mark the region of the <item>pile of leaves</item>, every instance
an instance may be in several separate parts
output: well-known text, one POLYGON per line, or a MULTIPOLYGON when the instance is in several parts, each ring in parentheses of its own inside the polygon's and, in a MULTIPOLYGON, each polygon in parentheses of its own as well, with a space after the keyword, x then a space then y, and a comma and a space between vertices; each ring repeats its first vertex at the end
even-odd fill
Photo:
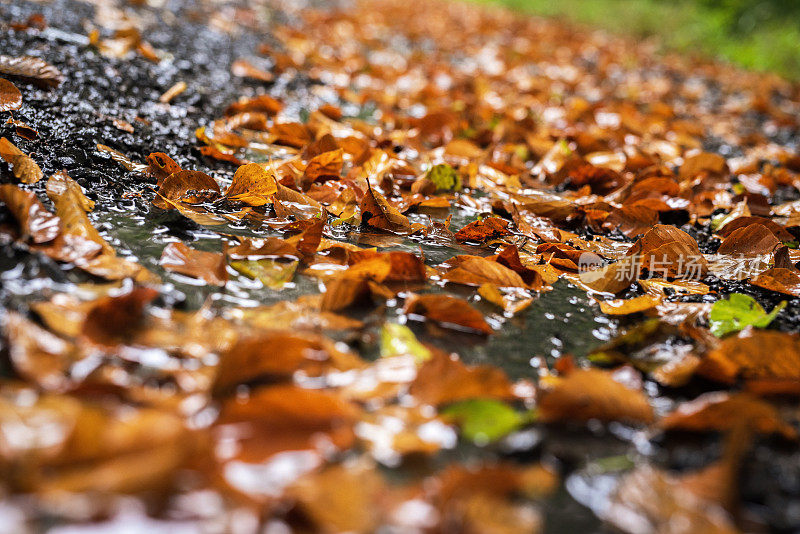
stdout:
MULTIPOLYGON (((541 450, 545 432, 608 429, 638 447, 620 463, 601 507, 594 493, 587 503, 602 519, 627 532, 672 532, 677 520, 684 532, 736 532, 762 523, 738 494, 741 467, 753 444, 767 439, 796 448, 800 363, 797 323, 780 318, 796 308, 800 290, 800 155, 778 142, 797 131, 798 89, 778 79, 669 56, 656 69, 647 47, 468 4, 433 1, 420 6, 397 0, 365 0, 343 9, 301 10, 250 58, 233 63, 232 74, 261 83, 259 93, 238 99, 196 132, 197 148, 220 172, 180 167, 177 155, 154 151, 141 161, 99 143, 97 151, 113 158, 139 182, 151 216, 184 218, 213 236, 214 250, 174 239, 156 260, 121 255, 93 222, 94 197, 63 171, 47 177, 22 144, 35 141, 35 130, 20 122, 13 139, 2 137, 1 242, 75 272, 80 282, 29 298, 26 309, 6 309, 2 323, 5 371, 0 388, 0 467, 4 497, 27 521, 53 515, 64 521, 96 521, 117 513, 132 494, 153 517, 234 528, 238 521, 306 531, 531 532, 545 529, 544 505, 566 476, 592 478, 600 462, 580 472, 541 450), (480 343, 525 316, 538 297, 568 282, 588 292, 597 313, 617 317, 625 327, 619 336, 583 357, 532 354, 529 376, 509 378, 499 362, 468 364, 440 341, 458 338, 480 343), (718 436, 724 447, 706 464, 678 473, 657 464, 642 443, 684 435, 718 436), (319 105, 300 114, 272 83, 308 79, 319 105), (171 284, 213 289, 200 309, 183 309, 166 297, 171 284), (223 301, 245 285, 271 297, 271 303, 223 301), (470 461, 451 461, 453 450, 462 452, 470 461), (423 250, 447 254, 435 262, 423 250), (385 473, 405 470, 401 481, 385 473)), ((39 58, 0 56, 0 110, 11 122, 31 83, 58 89, 62 73, 39 58)), ((165 60, 133 25, 105 37, 93 29, 86 46, 111 57, 165 60)), ((160 100, 167 107, 187 88, 176 84, 160 100)), ((36 31, 37 18, 17 31, 36 31)))

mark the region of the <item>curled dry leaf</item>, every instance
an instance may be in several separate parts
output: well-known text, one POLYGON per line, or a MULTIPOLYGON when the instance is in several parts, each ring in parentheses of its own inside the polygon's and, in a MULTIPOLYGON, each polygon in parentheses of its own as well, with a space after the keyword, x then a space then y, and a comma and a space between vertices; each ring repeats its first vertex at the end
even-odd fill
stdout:
POLYGON ((159 264, 166 270, 182 274, 202 280, 211 285, 224 286, 228 279, 226 258, 225 254, 202 251, 191 248, 182 242, 168 244, 163 251, 159 264))
POLYGON ((464 400, 484 398, 507 400, 513 398, 510 382, 505 374, 500 369, 490 366, 468 366, 451 356, 443 353, 436 353, 420 367, 416 377, 409 387, 409 393, 420 402, 436 406, 464 400))
POLYGON ((277 192, 277 184, 274 175, 266 170, 262 165, 255 163, 249 163, 238 168, 234 176, 231 184, 225 193, 225 197, 231 201, 239 201, 252 206, 259 206, 269 203, 268 197, 277 192))
POLYGON ((23 183, 30 184, 38 182, 43 176, 43 172, 37 163, 28 155, 21 151, 6 138, 4 137, 0 139, 0 157, 12 166, 14 175, 23 183))
POLYGON ((482 314, 462 299, 446 295, 411 295, 406 301, 403 311, 410 316, 419 316, 431 321, 443 327, 467 332, 487 335, 493 333, 493 330, 485 320, 482 314))
POLYGON ((58 217, 47 211, 33 192, 25 191, 14 185, 4 183, 0 188, 0 201, 6 204, 9 210, 18 222, 23 239, 28 239, 37 244, 53 241, 60 234, 60 221, 58 217))
POLYGON ((654 417, 653 411, 645 395, 640 391, 632 389, 616 381, 611 373, 595 369, 578 370, 571 371, 566 377, 558 379, 553 388, 544 392, 538 407, 541 420, 547 422, 568 420, 585 421, 596 419, 603 421, 618 421, 640 423, 651 423, 654 417))
POLYGON ((17 77, 29 80, 39 85, 52 87, 56 87, 63 81, 63 77, 59 70, 45 61, 39 58, 29 56, 15 57, 4 55, 0 55, 0 74, 17 77))
POLYGON ((3 78, 0 78, 0 112, 6 112, 16 110, 20 108, 22 104, 22 95, 18 88, 11 82, 3 78))

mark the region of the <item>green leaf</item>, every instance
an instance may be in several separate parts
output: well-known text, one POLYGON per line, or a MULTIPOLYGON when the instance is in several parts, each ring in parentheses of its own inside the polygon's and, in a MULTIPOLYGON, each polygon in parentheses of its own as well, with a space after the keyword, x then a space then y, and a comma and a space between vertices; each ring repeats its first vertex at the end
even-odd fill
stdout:
POLYGON ((395 323, 387 323, 382 326, 380 352, 382 357, 388 357, 404 355, 412 355, 418 363, 430 359, 431 355, 431 351, 421 343, 417 339, 412 331, 406 326, 395 323))
POLYGON ((461 188, 462 184, 460 176, 453 167, 447 164, 439 164, 434 166, 428 171, 427 176, 436 187, 439 190, 457 190, 461 188))
POLYGON ((530 412, 520 413, 504 403, 496 400, 484 399, 472 399, 452 404, 441 412, 444 417, 452 420, 460 425, 462 435, 477 444, 481 445, 495 441, 505 436, 531 421, 532 417, 530 412))
POLYGON ((274 289, 282 289, 284 285, 292 279, 298 263, 297 261, 287 262, 266 258, 268 259, 232 261, 230 264, 235 270, 251 278, 260 280, 265 286, 274 289))
POLYGON ((782 302, 768 314, 761 305, 751 297, 743 294, 733 293, 728 300, 720 300, 713 304, 709 317, 711 332, 718 337, 722 337, 726 334, 739 331, 748 326, 763 328, 767 327, 777 315, 786 305, 786 301, 782 302))

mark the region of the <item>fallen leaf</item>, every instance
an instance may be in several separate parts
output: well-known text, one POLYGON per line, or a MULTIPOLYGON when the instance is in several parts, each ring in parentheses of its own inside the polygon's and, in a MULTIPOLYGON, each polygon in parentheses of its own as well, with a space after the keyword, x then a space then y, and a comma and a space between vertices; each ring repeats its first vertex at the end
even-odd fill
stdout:
POLYGON ((112 347, 129 342, 144 322, 144 308, 159 295, 156 290, 148 288, 135 288, 121 296, 106 297, 99 299, 89 310, 82 325, 81 334, 92 342, 101 345, 112 347))
POLYGON ((497 262, 474 256, 464 258, 453 267, 446 270, 440 274, 441 278, 447 282, 473 286, 479 286, 485 284, 492 284, 499 287, 513 287, 524 288, 528 287, 519 274, 497 262))
POLYGON ((234 176, 231 184, 225 193, 225 197, 231 201, 239 201, 252 206, 260 206, 270 202, 267 198, 277 192, 277 184, 274 176, 258 163, 249 163, 238 168, 234 176))
POLYGON ((14 185, 3 183, 0 187, 0 199, 7 207, 19 224, 23 239, 29 239, 34 243, 46 243, 55 239, 60 234, 60 221, 58 217, 47 211, 33 192, 25 191, 14 185))
POLYGON ((431 321, 439 325, 447 328, 485 335, 493 334, 493 330, 485 320, 480 312, 461 299, 447 295, 412 295, 407 298, 403 310, 405 314, 413 317, 418 316, 431 321))
POLYGON ((754 299, 748 295, 732 293, 727 300, 720 300, 714 303, 709 314, 710 328, 712 333, 718 337, 722 337, 732 332, 737 332, 749 326, 760 328, 766 328, 782 309, 786 307, 785 301, 778 305, 769 313, 754 299))
POLYGON ((22 95, 18 88, 11 82, 3 78, 0 78, 0 112, 6 112, 16 110, 20 108, 22 104, 22 95))
POLYGON ((651 423, 654 418, 653 411, 645 395, 640 391, 634 390, 614 380, 611 373, 595 369, 576 369, 563 378, 558 379, 553 387, 543 393, 538 405, 539 418, 545 422, 552 422, 568 420, 585 421, 596 419, 603 421, 617 421, 639 423, 651 423))
POLYGON ((778 267, 767 270, 750 279, 750 283, 757 286, 773 291, 796 297, 800 297, 800 273, 795 269, 790 269, 778 267))
POLYGON ((0 138, 0 157, 12 166, 14 175, 23 183, 28 184, 32 184, 38 182, 43 176, 43 172, 37 163, 28 155, 21 151, 6 138, 0 138))
POLYGON ((4 55, 0 55, 0 74, 18 77, 32 81, 37 84, 47 87, 56 87, 63 81, 63 77, 58 69, 39 58, 30 56, 15 57, 4 55))
POLYGON ((460 242, 464 242, 481 243, 489 239, 510 235, 512 234, 507 228, 509 223, 506 221, 497 217, 489 217, 470 223, 455 233, 455 239, 460 242))
POLYGON ((513 398, 510 381, 502 370, 492 366, 468 366, 448 354, 436 353, 420 367, 416 377, 409 387, 409 393, 421 403, 437 406, 470 399, 489 399, 508 400, 513 398))
POLYGON ((767 227, 759 223, 755 223, 747 226, 738 228, 732 231, 724 240, 718 249, 718 253, 731 255, 752 256, 770 253, 781 243, 767 227))
POLYGON ((159 263, 164 269, 200 279, 211 285, 225 286, 228 278, 226 258, 224 254, 195 250, 180 242, 167 244, 163 252, 159 263))
POLYGON ((407 217, 403 215, 380 194, 375 191, 368 183, 368 190, 364 195, 361 202, 360 207, 362 215, 362 222, 370 226, 398 234, 407 234, 411 232, 411 224, 407 217))
POLYGON ((153 199, 153 205, 166 210, 172 209, 174 203, 180 202, 193 203, 201 203, 207 201, 212 201, 219 197, 221 192, 218 183, 210 176, 200 171, 182 170, 168 175, 161 184, 157 193, 157 197, 153 199))
POLYGON ((532 419, 530 414, 519 413, 505 403, 490 399, 471 399, 451 404, 440 412, 443 417, 458 424, 464 437, 478 444, 484 444, 498 440, 516 430, 532 419))
POLYGON ((739 377, 746 380, 757 379, 773 379, 796 380, 800 379, 800 342, 797 335, 774 331, 746 328, 737 335, 724 338, 717 347, 711 350, 702 361, 697 371, 701 375, 720 382, 734 384, 739 377))

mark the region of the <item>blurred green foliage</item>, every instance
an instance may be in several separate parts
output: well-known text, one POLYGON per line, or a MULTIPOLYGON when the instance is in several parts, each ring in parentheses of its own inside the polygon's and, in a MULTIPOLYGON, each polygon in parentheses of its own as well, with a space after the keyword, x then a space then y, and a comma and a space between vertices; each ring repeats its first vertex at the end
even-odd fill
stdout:
POLYGON ((556 16, 637 37, 656 36, 669 49, 721 58, 750 69, 776 72, 791 79, 800 80, 800 0, 476 0, 483 2, 496 3, 546 16, 556 16))

